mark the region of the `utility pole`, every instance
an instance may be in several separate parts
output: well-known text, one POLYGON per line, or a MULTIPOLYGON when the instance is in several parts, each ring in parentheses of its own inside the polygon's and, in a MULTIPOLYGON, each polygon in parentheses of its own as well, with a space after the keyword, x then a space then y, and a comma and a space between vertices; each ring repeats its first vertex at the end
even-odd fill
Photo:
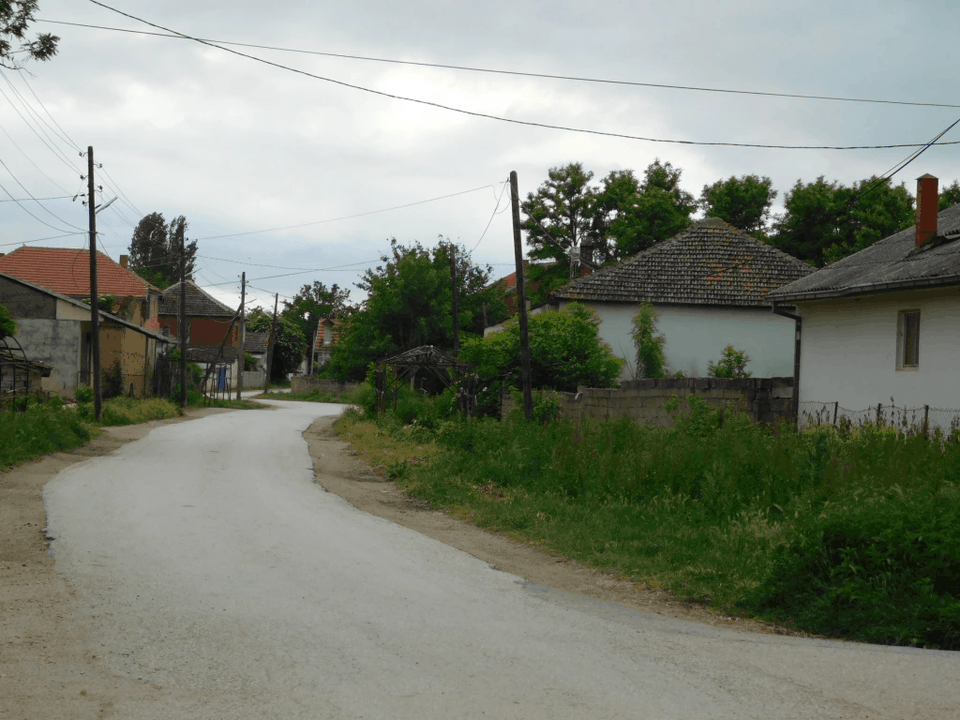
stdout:
POLYGON ((99 325, 99 303, 97 279, 96 216, 95 202, 94 163, 94 154, 92 146, 88 146, 88 193, 90 264, 91 350, 92 358, 91 367, 95 417, 97 421, 102 420, 102 393, 99 325))
POLYGON ((275 335, 277 323, 278 294, 275 294, 275 306, 271 328, 268 342, 267 359, 266 374, 264 382, 264 393, 268 393, 272 366, 272 359, 275 342, 275 335))
POLYGON ((187 336, 188 332, 186 314, 186 300, 187 296, 185 250, 185 239, 181 234, 179 252, 179 268, 180 286, 178 316, 178 328, 180 344, 180 402, 182 409, 187 406, 187 336))
POLYGON ((511 171, 510 178, 514 242, 516 267, 521 354, 521 376, 525 418, 530 422, 532 415, 531 363, 527 319, 523 258, 521 244, 521 232, 518 191, 518 180, 516 171, 511 171))
POLYGON ((456 248, 451 244, 449 247, 449 256, 451 273, 452 291, 453 327, 453 339, 454 357, 458 357, 460 348, 459 341, 458 292, 457 281, 456 256, 456 248))
POLYGON ((243 380, 243 375, 245 364, 245 354, 244 350, 245 334, 245 272, 242 273, 241 290, 240 323, 239 334, 238 363, 237 394, 237 400, 242 400, 243 380))

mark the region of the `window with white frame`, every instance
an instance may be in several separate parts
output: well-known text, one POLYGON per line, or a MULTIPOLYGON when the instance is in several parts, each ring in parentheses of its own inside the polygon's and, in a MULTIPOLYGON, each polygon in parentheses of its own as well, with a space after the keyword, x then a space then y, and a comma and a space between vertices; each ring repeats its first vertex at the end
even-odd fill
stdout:
POLYGON ((904 370, 917 369, 919 364, 920 326, 920 310, 903 310, 898 313, 897 356, 897 369, 904 370))

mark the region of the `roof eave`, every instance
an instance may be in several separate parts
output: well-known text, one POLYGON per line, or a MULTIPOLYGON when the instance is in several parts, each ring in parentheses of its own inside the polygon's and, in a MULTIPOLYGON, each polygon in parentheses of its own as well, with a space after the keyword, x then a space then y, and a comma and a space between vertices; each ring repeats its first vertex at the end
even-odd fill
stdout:
POLYGON ((909 289, 920 289, 949 286, 960 284, 960 274, 946 277, 913 279, 850 287, 834 290, 813 291, 801 293, 791 293, 779 294, 768 298, 773 302, 800 302, 824 299, 843 298, 869 294, 909 289))

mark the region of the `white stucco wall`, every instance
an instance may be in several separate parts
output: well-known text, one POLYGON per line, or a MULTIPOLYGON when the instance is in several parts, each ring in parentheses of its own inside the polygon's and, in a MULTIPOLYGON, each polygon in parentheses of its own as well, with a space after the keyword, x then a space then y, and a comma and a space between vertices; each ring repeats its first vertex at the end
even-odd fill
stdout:
POLYGON ((861 410, 882 405, 960 409, 960 287, 944 289, 887 293, 852 299, 821 301, 801 304, 797 310, 803 319, 800 376, 800 402, 838 403, 842 409, 861 410), (920 309, 919 367, 897 370, 898 311, 920 309))
MULTIPOLYGON (((682 371, 686 377, 704 377, 708 375, 708 363, 720 361, 725 346, 732 345, 738 350, 746 352, 750 359, 746 369, 756 378, 793 376, 795 329, 795 321, 774 314, 768 309, 745 309, 655 304, 659 333, 667 339, 664 348, 670 372, 682 371)), ((639 310, 638 304, 582 303, 598 312, 601 319, 599 337, 611 347, 615 355, 628 361, 621 374, 621 380, 632 379, 635 362, 635 351, 630 334, 633 318, 639 310)))

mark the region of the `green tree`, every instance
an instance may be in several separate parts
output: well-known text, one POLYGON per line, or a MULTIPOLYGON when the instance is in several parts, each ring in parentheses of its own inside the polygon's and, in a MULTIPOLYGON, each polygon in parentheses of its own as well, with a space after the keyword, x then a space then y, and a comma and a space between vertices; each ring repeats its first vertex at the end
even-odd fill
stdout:
MULTIPOLYGON (((271 380, 284 380, 288 374, 297 370, 302 362, 308 342, 295 321, 291 318, 280 315, 278 318, 271 369, 271 380)), ((273 316, 261 308, 255 308, 246 319, 246 326, 249 331, 256 332, 270 332, 273 322, 273 316)))
MULTIPOLYGON (((575 391, 578 385, 593 387, 615 387, 623 363, 598 336, 599 318, 594 311, 578 303, 571 303, 558 312, 545 312, 531 317, 528 326, 530 345, 532 386, 537 389, 550 389, 560 391, 575 391)), ((520 384, 520 340, 518 319, 514 318, 506 323, 503 331, 465 343, 460 358, 474 366, 481 379, 480 385, 499 391, 492 383, 501 379, 516 387, 520 384)))
POLYGON ((328 288, 321 281, 315 281, 311 284, 304 284, 292 300, 284 300, 282 314, 296 323, 304 337, 311 342, 317 330, 319 321, 323 318, 343 318, 354 309, 349 303, 350 291, 335 284, 328 288))
POLYGON ((691 224, 690 216, 697 206, 692 195, 680 187, 681 170, 657 159, 644 170, 644 179, 638 182, 632 171, 614 171, 605 178, 595 204, 596 212, 595 233, 606 238, 597 244, 607 249, 607 260, 619 260, 634 255, 676 235, 691 224))
POLYGON ((954 180, 952 184, 941 188, 939 193, 938 208, 939 211, 952 207, 953 205, 960 204, 960 182, 954 180))
POLYGON ((589 184, 594 174, 584 169, 582 163, 571 163, 565 166, 551 168, 548 172, 548 179, 542 183, 535 193, 530 193, 520 207, 524 215, 522 227, 527 232, 527 244, 530 248, 529 258, 543 260, 551 259, 569 269, 569 249, 580 245, 585 239, 589 240, 595 196, 595 189, 589 184))
POLYGON ((636 349, 636 364, 635 373, 636 379, 649 378, 661 378, 665 376, 666 370, 666 360, 664 350, 665 338, 657 333, 657 315, 651 303, 641 303, 639 311, 632 321, 631 335, 636 349))
POLYGON ((362 380, 370 362, 423 345, 432 345, 449 352, 453 347, 452 291, 449 252, 456 251, 459 329, 463 339, 483 332, 483 304, 487 305, 488 319, 495 322, 506 315, 502 289, 489 283, 491 268, 474 266, 466 248, 442 239, 434 249, 426 249, 418 242, 406 247, 394 238, 391 242, 391 253, 381 258, 383 264, 366 272, 356 286, 367 292, 367 298, 358 310, 349 316, 340 328, 340 341, 335 345, 330 359, 322 369, 323 374, 343 380, 362 380))
POLYGON ((773 189, 770 177, 753 175, 744 175, 738 178, 734 176, 703 187, 699 203, 700 209, 708 216, 717 217, 739 229, 758 236, 765 236, 768 230, 771 207, 778 193, 773 189))
POLYGON ((138 275, 157 287, 164 289, 179 281, 179 265, 181 242, 185 249, 186 261, 186 277, 192 280, 198 243, 186 239, 187 222, 183 216, 176 217, 168 224, 162 214, 154 212, 141 219, 134 231, 129 249, 130 257, 130 269, 134 270, 138 275))
POLYGON ((38 9, 38 0, 0 0, 0 67, 17 70, 23 68, 16 57, 21 54, 24 58, 40 61, 47 61, 56 54, 59 37, 48 33, 38 33, 34 39, 27 39, 28 26, 35 21, 35 14, 38 9))
POLYGON ((7 337, 14 336, 17 331, 17 326, 15 321, 11 315, 9 309, 0 303, 0 339, 7 337))
POLYGON ((826 262, 833 262, 868 247, 878 240, 908 227, 914 220, 914 201, 903 184, 894 187, 888 179, 883 180, 873 177, 858 182, 849 187, 836 182, 827 182, 821 175, 815 182, 807 184, 798 181, 785 198, 785 213, 776 222, 772 244, 784 251, 819 267, 826 262))

